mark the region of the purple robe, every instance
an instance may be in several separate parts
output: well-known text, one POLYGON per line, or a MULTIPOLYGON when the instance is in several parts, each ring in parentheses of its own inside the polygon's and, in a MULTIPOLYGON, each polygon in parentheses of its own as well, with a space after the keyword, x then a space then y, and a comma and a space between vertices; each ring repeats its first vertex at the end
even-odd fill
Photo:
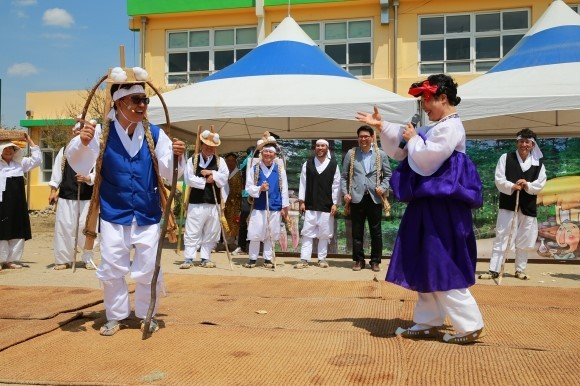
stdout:
POLYGON ((471 209, 482 207, 483 201, 482 186, 480 178, 475 166, 466 154, 455 151, 432 176, 422 176, 416 173, 410 167, 406 158, 392 174, 390 182, 396 198, 408 203, 400 225, 386 277, 386 280, 411 290, 424 293, 466 288, 474 284, 477 254, 471 209))

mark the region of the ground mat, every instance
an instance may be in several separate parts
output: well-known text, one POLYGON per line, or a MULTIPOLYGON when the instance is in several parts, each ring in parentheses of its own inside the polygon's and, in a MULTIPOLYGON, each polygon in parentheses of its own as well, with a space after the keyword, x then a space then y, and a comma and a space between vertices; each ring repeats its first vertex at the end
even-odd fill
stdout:
MULTIPOLYGON (((477 343, 465 346, 448 345, 439 341, 412 341, 392 336, 397 326, 410 326, 416 295, 383 281, 353 282, 268 278, 177 275, 165 275, 166 296, 160 299, 159 317, 161 329, 146 340, 142 340, 138 319, 126 320, 126 327, 110 338, 99 336, 98 329, 105 322, 102 304, 87 302, 86 307, 77 310, 63 302, 61 311, 48 307, 37 315, 53 312, 56 316, 46 319, 0 319, 0 334, 16 329, 23 330, 21 336, 0 348, 0 383, 68 385, 141 385, 148 384, 171 385, 307 385, 517 385, 562 385, 577 384, 580 374, 579 289, 479 286, 471 288, 484 314, 487 334, 477 343), (51 323, 51 327, 31 324, 39 321, 51 323)), ((26 300, 28 309, 41 308, 44 299, 30 295, 38 292, 38 287, 19 287, 9 307, 17 307, 19 295, 26 300)), ((77 289, 62 289, 62 298, 77 289)), ((441 334, 452 330, 448 325, 441 328, 441 334)), ((19 312, 3 309, 4 316, 19 312)))

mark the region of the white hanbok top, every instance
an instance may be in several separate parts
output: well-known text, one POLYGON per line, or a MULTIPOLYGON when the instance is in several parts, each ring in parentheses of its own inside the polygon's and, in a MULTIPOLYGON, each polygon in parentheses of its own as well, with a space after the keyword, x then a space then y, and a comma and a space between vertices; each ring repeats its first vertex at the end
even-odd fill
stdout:
POLYGON ((404 127, 398 124, 383 122, 383 127, 380 133, 381 144, 385 152, 392 158, 401 161, 407 156, 410 168, 418 174, 424 176, 429 176, 436 172, 441 166, 451 155, 454 150, 465 154, 466 144, 465 146, 466 136, 463 125, 458 117, 449 119, 444 118, 439 121, 416 129, 418 135, 411 138, 403 150, 399 148, 404 127), (440 125, 437 123, 446 121, 444 125, 440 125), (424 136, 428 141, 423 140, 424 136))
MULTIPOLYGON (((95 133, 90 143, 86 146, 83 145, 79 136, 74 137, 67 148, 66 155, 70 166, 78 173, 82 175, 88 175, 95 164, 99 154, 101 130, 101 125, 97 125, 95 129, 95 133)), ((171 139, 160 129, 158 140, 154 150, 158 161, 159 171, 160 175, 171 183, 173 172, 173 151, 171 139)), ((136 155, 145 141, 145 134, 142 122, 138 123, 131 138, 118 122, 113 115, 110 130, 116 130, 127 153, 132 157, 136 155)), ((185 167, 185 162, 184 157, 180 157, 178 165, 178 176, 181 176, 185 167)))

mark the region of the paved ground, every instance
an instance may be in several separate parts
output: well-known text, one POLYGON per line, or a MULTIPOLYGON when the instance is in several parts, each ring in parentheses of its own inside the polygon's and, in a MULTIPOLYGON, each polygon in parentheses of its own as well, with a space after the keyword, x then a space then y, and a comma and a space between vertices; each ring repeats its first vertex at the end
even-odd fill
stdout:
MULTIPOLYGON (((352 263, 349 257, 329 258, 330 268, 323 269, 313 266, 306 269, 294 269, 293 265, 299 261, 299 257, 278 257, 276 271, 259 268, 247 269, 240 266, 247 261, 247 255, 231 256, 233 269, 231 269, 226 253, 215 253, 212 258, 218 267, 211 269, 196 267, 186 271, 178 268, 183 259, 183 253, 177 255, 174 245, 166 244, 162 256, 162 268, 164 272, 177 274, 261 277, 289 277, 308 280, 337 280, 364 281, 373 279, 384 280, 388 263, 388 259, 381 264, 382 271, 376 274, 368 269, 358 272, 351 271, 352 263)), ((99 283, 96 279, 93 271, 89 271, 79 267, 73 275, 72 270, 53 271, 53 217, 46 218, 32 218, 33 230, 33 238, 25 243, 24 260, 30 267, 26 269, 0 271, 0 283, 7 285, 46 285, 99 288, 99 283)), ((506 285, 575 288, 580 288, 580 265, 562 261, 554 261, 554 264, 537 264, 532 258, 527 270, 530 280, 524 282, 513 277, 513 263, 506 263, 506 274, 501 285, 506 285)), ((478 257, 477 272, 487 271, 489 265, 484 261, 489 259, 492 239, 478 241, 478 257)), ((495 285, 493 281, 478 280, 478 284, 495 285)), ((95 257, 96 264, 100 259, 99 250, 97 246, 95 257)))

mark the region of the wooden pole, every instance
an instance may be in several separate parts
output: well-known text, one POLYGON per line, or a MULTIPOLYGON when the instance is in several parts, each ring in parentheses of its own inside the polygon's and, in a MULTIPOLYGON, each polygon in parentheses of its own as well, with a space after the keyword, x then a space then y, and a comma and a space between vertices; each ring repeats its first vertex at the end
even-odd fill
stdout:
POLYGON ((124 45, 120 45, 119 50, 120 48, 120 66, 121 68, 125 68, 125 52, 124 45))

